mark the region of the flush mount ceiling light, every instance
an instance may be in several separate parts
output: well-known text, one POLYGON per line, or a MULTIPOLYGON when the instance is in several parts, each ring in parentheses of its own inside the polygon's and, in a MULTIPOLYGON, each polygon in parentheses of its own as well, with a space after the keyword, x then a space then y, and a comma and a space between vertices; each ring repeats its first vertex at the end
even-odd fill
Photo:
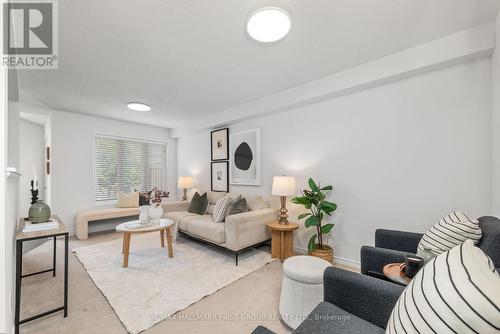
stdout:
POLYGON ((137 102, 128 102, 127 105, 128 109, 135 111, 150 111, 151 109, 152 108, 148 105, 143 103, 137 102))
POLYGON ((248 35, 256 41, 264 43, 269 43, 276 42, 284 38, 290 30, 291 26, 291 17, 285 10, 275 7, 265 7, 256 11, 250 15, 246 26, 248 35))

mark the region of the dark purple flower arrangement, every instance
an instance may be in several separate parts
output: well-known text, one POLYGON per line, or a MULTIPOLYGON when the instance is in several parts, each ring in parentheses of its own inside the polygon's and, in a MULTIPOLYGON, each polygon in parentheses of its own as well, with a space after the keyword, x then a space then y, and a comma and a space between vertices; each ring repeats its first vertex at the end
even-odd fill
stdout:
POLYGON ((152 205, 157 206, 161 204, 162 198, 168 198, 169 196, 169 192, 161 190, 155 187, 150 191, 143 192, 139 192, 139 204, 140 206, 147 205, 152 205))

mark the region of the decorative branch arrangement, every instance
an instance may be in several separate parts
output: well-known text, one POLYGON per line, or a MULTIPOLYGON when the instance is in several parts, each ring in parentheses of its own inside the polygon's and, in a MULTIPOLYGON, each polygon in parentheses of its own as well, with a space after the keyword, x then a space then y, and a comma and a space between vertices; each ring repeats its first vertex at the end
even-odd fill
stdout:
POLYGON ((162 200, 162 198, 168 198, 169 196, 169 192, 161 190, 155 187, 150 191, 143 192, 139 192, 139 205, 141 206, 146 205, 150 205, 159 206, 162 200))

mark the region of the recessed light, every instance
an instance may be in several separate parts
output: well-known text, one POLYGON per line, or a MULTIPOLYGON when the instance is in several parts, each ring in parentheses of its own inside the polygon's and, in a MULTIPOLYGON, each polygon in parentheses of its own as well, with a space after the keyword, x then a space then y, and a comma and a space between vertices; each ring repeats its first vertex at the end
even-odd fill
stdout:
POLYGON ((136 111, 150 111, 151 109, 152 108, 148 105, 143 103, 137 102, 128 102, 127 105, 128 109, 136 111))
POLYGON ((247 22, 247 32, 251 38, 263 43, 269 43, 276 42, 284 38, 290 30, 291 26, 291 17, 285 10, 275 7, 266 7, 258 10, 251 14, 247 22))

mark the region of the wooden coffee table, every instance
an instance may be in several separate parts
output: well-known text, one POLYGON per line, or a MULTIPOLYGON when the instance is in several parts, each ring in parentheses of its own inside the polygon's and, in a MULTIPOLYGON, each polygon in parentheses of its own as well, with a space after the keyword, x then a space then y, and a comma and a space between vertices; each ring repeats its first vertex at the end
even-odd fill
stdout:
POLYGON ((407 285, 411 282, 411 278, 405 275, 401 268, 404 263, 392 263, 385 265, 383 268, 383 274, 392 281, 399 284, 403 285, 407 285))
POLYGON ((161 219, 159 224, 157 224, 136 228, 136 226, 141 222, 138 220, 132 221, 120 224, 115 228, 117 232, 123 232, 122 254, 123 253, 123 266, 124 268, 128 267, 128 263, 130 246, 131 234, 142 233, 160 231, 160 241, 161 247, 165 247, 164 237, 165 233, 167 237, 168 253, 169 258, 173 258, 172 237, 172 228, 174 224, 172 220, 166 219, 161 219))

